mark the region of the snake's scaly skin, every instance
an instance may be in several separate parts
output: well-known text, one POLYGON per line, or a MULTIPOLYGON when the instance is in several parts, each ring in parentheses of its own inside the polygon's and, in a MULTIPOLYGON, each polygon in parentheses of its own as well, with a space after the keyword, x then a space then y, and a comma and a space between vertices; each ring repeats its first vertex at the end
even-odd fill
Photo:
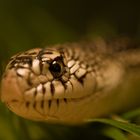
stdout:
POLYGON ((124 109, 139 105, 140 95, 136 95, 134 90, 130 90, 138 86, 138 81, 140 81, 140 76, 136 75, 138 66, 140 63, 140 52, 131 50, 131 51, 115 50, 103 41, 87 44, 73 43, 60 45, 56 45, 44 48, 38 48, 17 54, 11 58, 3 76, 2 85, 2 90, 1 99, 8 107, 11 110, 22 117, 34 120, 73 123, 79 123, 83 122, 87 119, 94 117, 101 117, 117 111, 126 110, 124 109), (135 67, 134 75, 132 71, 132 67, 135 67))

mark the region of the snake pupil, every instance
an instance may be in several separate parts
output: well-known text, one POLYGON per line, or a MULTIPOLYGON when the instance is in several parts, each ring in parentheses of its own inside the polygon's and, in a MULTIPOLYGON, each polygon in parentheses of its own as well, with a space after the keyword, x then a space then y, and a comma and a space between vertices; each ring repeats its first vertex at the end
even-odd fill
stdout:
POLYGON ((50 66, 49 70, 50 70, 54 77, 59 77, 61 73, 61 66, 58 62, 54 61, 50 66))

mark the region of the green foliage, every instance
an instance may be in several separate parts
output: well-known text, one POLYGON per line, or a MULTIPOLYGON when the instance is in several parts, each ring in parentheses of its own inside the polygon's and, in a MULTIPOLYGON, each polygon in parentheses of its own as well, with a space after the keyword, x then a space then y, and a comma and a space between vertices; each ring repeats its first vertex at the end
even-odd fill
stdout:
POLYGON ((33 140, 42 140, 46 139, 50 140, 54 140, 66 139, 71 140, 71 139, 75 140, 80 138, 81 136, 85 139, 92 140, 93 138, 98 140, 102 139, 109 140, 111 139, 116 140, 126 140, 133 136, 136 140, 140 140, 140 128, 139 121, 137 122, 137 118, 140 117, 139 114, 134 113, 133 117, 128 120, 124 120, 124 118, 122 118, 123 114, 119 119, 100 118, 87 120, 84 125, 73 126, 56 124, 52 124, 41 122, 35 122, 23 119, 19 117, 18 117, 6 109, 5 107, 1 106, 0 108, 2 113, 0 117, 0 123, 1 121, 0 130, 0 139, 9 140, 16 140, 20 139, 26 140, 24 139, 33 140), (135 123, 134 124, 134 120, 136 121, 135 123))

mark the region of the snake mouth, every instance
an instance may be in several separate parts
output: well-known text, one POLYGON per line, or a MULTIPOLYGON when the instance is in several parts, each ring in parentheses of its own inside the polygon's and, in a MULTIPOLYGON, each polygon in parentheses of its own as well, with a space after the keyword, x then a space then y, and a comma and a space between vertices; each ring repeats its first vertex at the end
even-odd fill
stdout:
MULTIPOLYGON (((78 107, 75 106, 85 103, 84 104, 88 103, 86 101, 92 100, 93 96, 96 96, 96 94, 88 94, 88 95, 77 98, 60 98, 49 100, 45 100, 30 102, 18 100, 14 100, 14 99, 10 101, 6 101, 5 103, 9 109, 15 113, 16 114, 27 119, 29 119, 39 121, 53 121, 51 122, 59 121, 63 121, 63 117, 60 115, 63 111, 64 113, 64 114, 68 112, 72 112, 69 110, 73 110, 78 107)), ((77 111, 78 113, 78 110, 77 111)))
POLYGON ((56 104, 58 107, 60 103, 61 105, 61 102, 64 102, 66 104, 70 103, 81 102, 90 98, 94 95, 95 96, 97 95, 95 94, 99 92, 97 92, 95 93, 89 94, 81 97, 75 98, 65 98, 67 97, 61 98, 54 98, 46 100, 44 99, 38 101, 36 100, 30 101, 32 102, 24 100, 20 100, 14 99, 7 101, 3 102, 7 104, 8 108, 10 108, 10 104, 12 103, 16 103, 25 104, 25 105, 28 109, 31 104, 34 108, 35 108, 38 103, 40 103, 40 106, 43 110, 45 103, 48 103, 48 107, 51 108, 51 106, 52 102, 56 102, 56 104))
MULTIPOLYGON (((49 120, 55 120, 53 121, 58 120, 59 120, 59 117, 55 115, 45 114, 47 115, 45 115, 40 112, 36 110, 41 116, 48 116, 46 117, 46 121, 49 120)), ((31 118, 27 116, 26 117, 27 113, 26 115, 22 115, 20 112, 20 114, 16 112, 14 113, 20 116, 25 118, 29 119, 33 120, 31 119, 38 121, 42 120, 41 119, 40 116, 33 118, 35 117, 31 118)), ((11 105, 10 106, 10 102, 5 102, 6 105, 9 109, 10 110, 12 111, 13 109, 11 105)), ((42 121, 44 121, 43 119, 42 121)), ((12 100, 12 102, 13 102, 13 101, 12 100)), ((15 101, 14 100, 14 102, 15 102, 15 101)), ((19 102, 18 101, 18 103, 19 103, 19 102)))

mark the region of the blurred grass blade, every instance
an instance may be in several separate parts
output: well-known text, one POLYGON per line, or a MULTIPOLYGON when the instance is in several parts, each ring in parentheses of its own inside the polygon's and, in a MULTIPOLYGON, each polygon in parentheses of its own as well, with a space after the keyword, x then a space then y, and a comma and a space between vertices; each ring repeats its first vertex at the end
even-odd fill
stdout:
POLYGON ((107 124, 115 127, 126 131, 140 137, 140 126, 130 123, 122 122, 110 119, 104 119, 100 118, 102 119, 91 119, 87 121, 90 122, 97 122, 107 124))
POLYGON ((133 118, 136 117, 140 116, 140 108, 139 108, 135 110, 133 110, 123 114, 122 116, 121 114, 122 118, 127 119, 128 119, 128 120, 133 118))
POLYGON ((102 133, 106 136, 113 139, 114 140, 128 140, 124 134, 120 129, 113 127, 108 127, 104 129, 103 129, 102 133))

